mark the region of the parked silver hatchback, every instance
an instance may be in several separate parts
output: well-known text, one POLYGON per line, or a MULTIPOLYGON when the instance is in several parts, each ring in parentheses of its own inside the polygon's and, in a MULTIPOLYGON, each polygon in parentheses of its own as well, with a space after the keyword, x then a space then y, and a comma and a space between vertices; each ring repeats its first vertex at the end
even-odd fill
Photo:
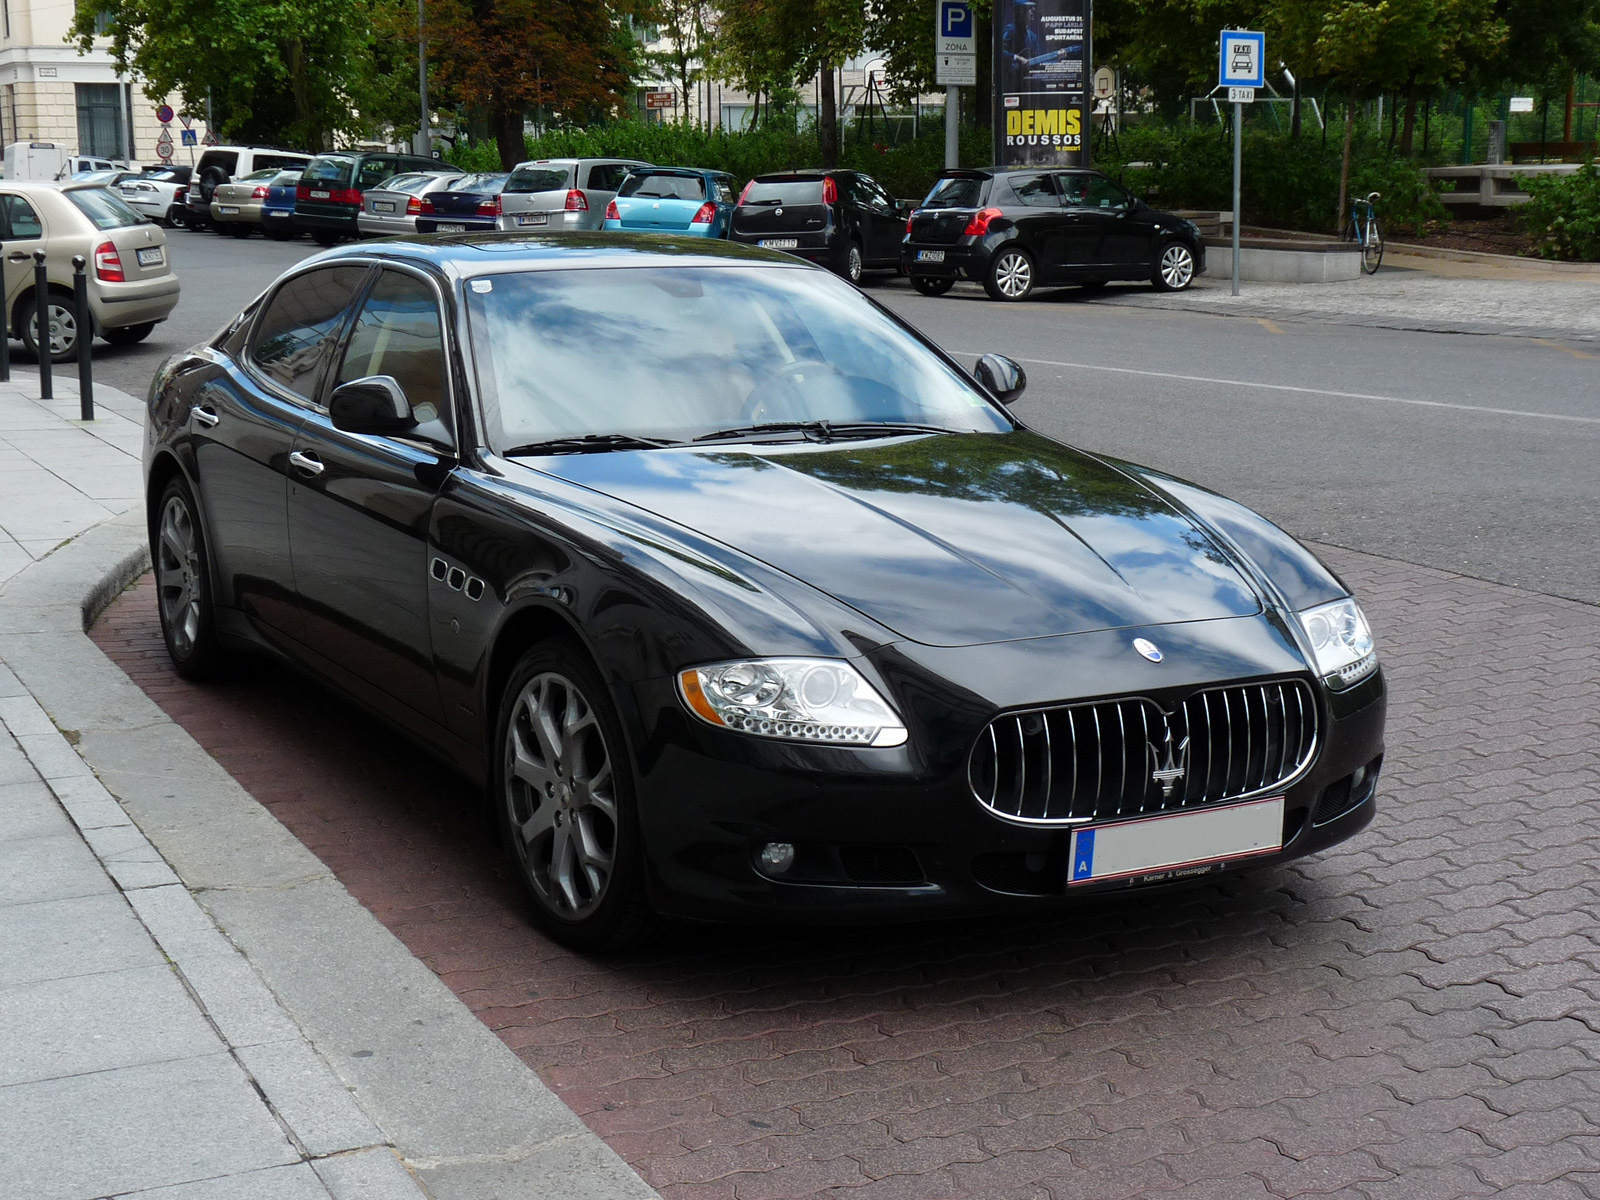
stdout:
POLYGON ((652 165, 641 161, 603 158, 539 159, 519 164, 513 171, 502 194, 498 229, 513 231, 563 232, 601 229, 607 204, 613 199, 630 169, 652 165))
POLYGON ((84 255, 93 331, 115 346, 135 343, 147 336, 177 305, 180 287, 168 260, 165 232, 129 207, 113 190, 91 184, 6 182, 0 183, 0 239, 5 244, 6 332, 20 337, 30 353, 38 354, 33 251, 44 250, 49 290, 47 309, 52 360, 65 361, 75 356, 81 334, 73 298, 73 256, 84 255))
POLYGON ((460 171, 443 173, 410 172, 394 176, 365 191, 361 210, 357 216, 358 229, 362 237, 383 237, 417 233, 417 217, 422 211, 422 197, 450 187, 463 176, 460 171))

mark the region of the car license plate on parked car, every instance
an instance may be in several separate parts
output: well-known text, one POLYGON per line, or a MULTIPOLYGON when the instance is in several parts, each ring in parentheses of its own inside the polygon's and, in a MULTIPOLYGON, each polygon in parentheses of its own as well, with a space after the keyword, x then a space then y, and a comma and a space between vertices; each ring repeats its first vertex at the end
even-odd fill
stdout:
POLYGON ((219 205, 219 212, 223 215, 237 215, 240 209, 236 206, 219 205))
POLYGON ((785 249, 791 249, 796 248, 798 243, 796 238, 770 238, 759 240, 759 245, 764 248, 785 249))
POLYGON ((524 213, 516 214, 515 218, 517 225, 527 225, 534 226, 548 224, 548 214, 541 212, 536 213, 524 213))
POLYGON ((461 233, 466 231, 466 226, 462 223, 439 223, 436 227, 437 232, 461 233))
POLYGON ((309 197, 313 199, 329 199, 331 195, 330 191, 324 190, 310 190, 309 197))
POLYGON ((942 263, 945 258, 945 252, 941 250, 922 250, 918 252, 917 261, 921 262, 942 263))
POLYGON ((162 247, 152 247, 137 250, 137 263, 142 267, 160 266, 164 264, 164 252, 162 247))
POLYGON ((1280 796, 1206 811, 1183 812, 1102 826, 1075 829, 1072 835, 1069 883, 1074 885, 1124 879, 1180 877, 1190 871, 1199 874, 1215 865, 1279 851, 1282 846, 1284 798, 1280 796))
POLYGON ((392 213, 396 211, 396 203, 391 201, 374 201, 373 206, 375 212, 379 212, 392 213))

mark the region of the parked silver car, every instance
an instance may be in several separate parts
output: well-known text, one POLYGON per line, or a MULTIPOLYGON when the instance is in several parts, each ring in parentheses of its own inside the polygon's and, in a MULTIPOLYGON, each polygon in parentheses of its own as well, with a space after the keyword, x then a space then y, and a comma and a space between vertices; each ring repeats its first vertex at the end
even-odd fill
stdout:
POLYGON ((179 300, 179 283, 170 266, 164 232, 125 204, 116 191, 91 184, 0 182, 0 236, 6 252, 6 331, 21 338, 30 353, 37 354, 37 323, 32 254, 37 248, 47 254, 49 348, 55 362, 75 357, 81 332, 73 299, 73 255, 87 258, 88 293, 95 332, 114 345, 134 344, 148 335, 157 323, 166 319, 179 300))
POLYGON ((213 191, 209 209, 214 228, 219 232, 243 238, 262 227, 262 208, 272 183, 282 172, 281 168, 269 167, 255 171, 226 183, 216 185, 213 191))
POLYGON ((168 166, 152 170, 132 179, 126 179, 116 184, 116 190, 127 204, 142 215, 158 224, 173 225, 181 222, 183 214, 181 195, 187 188, 191 175, 190 166, 168 166))
POLYGON ((502 211, 496 226, 503 230, 561 232, 601 229, 607 206, 632 168, 652 165, 636 160, 597 158, 539 160, 521 163, 514 169, 502 195, 502 211))
POLYGON ((357 217, 358 229, 363 237, 382 237, 417 233, 417 216, 422 210, 422 199, 432 193, 446 189, 463 177, 461 172, 437 173, 410 172, 394 176, 364 192, 362 209, 357 217))

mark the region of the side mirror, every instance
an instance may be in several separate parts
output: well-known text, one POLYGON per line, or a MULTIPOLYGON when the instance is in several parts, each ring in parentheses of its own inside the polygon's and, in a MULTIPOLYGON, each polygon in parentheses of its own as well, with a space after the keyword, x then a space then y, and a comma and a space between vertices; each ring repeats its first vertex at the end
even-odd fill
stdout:
POLYGON ((1025 371, 1017 362, 1005 356, 991 353, 983 355, 976 363, 974 373, 979 383, 1004 405, 1010 405, 1023 395, 1027 383, 1025 371))
POLYGON ((416 426, 417 420, 410 404, 398 382, 392 376, 376 375, 361 378, 341 385, 334 390, 329 402, 329 413, 336 429, 357 434, 392 434, 406 431, 416 426))

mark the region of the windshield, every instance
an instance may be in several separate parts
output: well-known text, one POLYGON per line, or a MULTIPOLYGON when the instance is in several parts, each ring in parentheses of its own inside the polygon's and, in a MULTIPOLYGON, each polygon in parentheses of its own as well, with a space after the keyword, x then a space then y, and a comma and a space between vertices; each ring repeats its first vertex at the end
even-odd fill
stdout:
POLYGON ((258 182, 272 180, 282 173, 280 168, 274 167, 261 169, 244 176, 235 182, 258 182))
POLYGON ((699 177, 660 174, 652 175, 641 175, 633 174, 625 179, 618 194, 620 198, 635 196, 646 199, 704 200, 706 196, 705 182, 699 177))
POLYGON ((548 270, 471 279, 466 293, 491 443, 500 449, 558 438, 613 434, 683 440, 743 425, 770 422, 890 422, 978 432, 1009 430, 1010 424, 969 382, 848 284, 824 273, 797 268, 740 266, 548 270))
POLYGON ((945 208, 965 209, 978 207, 983 203, 986 179, 971 177, 953 177, 938 180, 921 206, 928 209, 945 208))
POLYGON ((823 183, 821 179, 811 178, 756 182, 750 184, 744 197, 743 203, 750 205, 768 204, 775 205, 817 205, 823 203, 823 183))
POLYGON ((498 194, 505 188, 509 175, 502 173, 478 173, 464 176, 452 184, 447 190, 459 193, 498 194))
POLYGON ((105 230, 144 224, 146 220, 114 193, 101 188, 70 189, 65 194, 70 202, 88 217, 97 228, 105 230))
POLYGON ((571 167, 519 167, 512 172, 505 191, 513 193, 533 193, 566 189, 569 185, 571 167))
POLYGON ((354 163, 350 158, 327 157, 315 159, 306 166, 301 181, 302 185, 312 187, 340 187, 346 185, 351 179, 354 163))

